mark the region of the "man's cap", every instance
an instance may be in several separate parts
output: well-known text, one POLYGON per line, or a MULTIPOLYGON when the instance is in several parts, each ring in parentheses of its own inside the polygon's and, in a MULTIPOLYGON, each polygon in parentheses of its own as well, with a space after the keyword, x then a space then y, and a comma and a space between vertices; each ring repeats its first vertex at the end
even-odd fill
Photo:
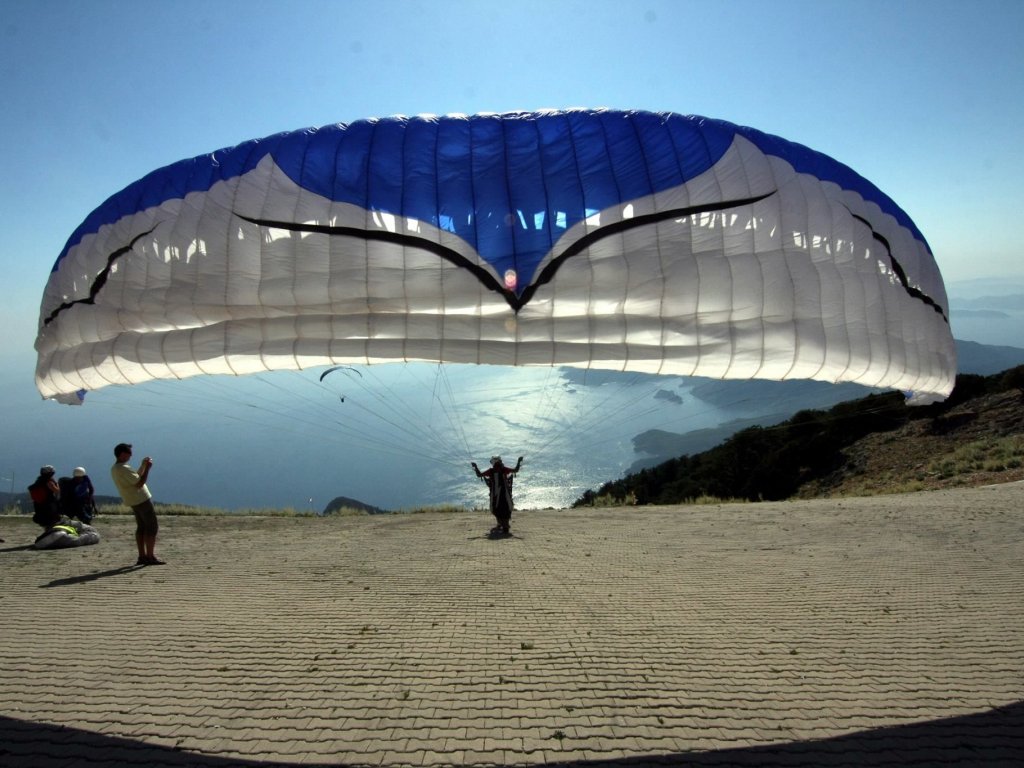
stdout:
POLYGON ((41 475, 50 475, 55 474, 55 468, 51 465, 45 465, 41 467, 40 472, 41 475))
POLYGON ((76 467, 73 471, 73 477, 83 477, 87 475, 86 470, 82 467, 76 467))
POLYGON ((115 458, 122 453, 127 451, 131 451, 133 445, 124 443, 120 443, 115 446, 114 451, 115 458))

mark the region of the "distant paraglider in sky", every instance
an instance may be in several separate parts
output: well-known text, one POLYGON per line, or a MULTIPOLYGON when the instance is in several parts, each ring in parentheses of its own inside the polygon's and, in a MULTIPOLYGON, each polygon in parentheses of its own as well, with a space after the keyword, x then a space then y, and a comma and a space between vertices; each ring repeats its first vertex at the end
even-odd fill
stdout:
POLYGON ((390 117, 279 134, 162 167, 108 199, 78 227, 57 259, 43 295, 37 340, 37 386, 44 397, 65 400, 82 390, 168 378, 402 361, 592 368, 721 378, 812 379, 908 390, 918 403, 947 397, 953 386, 956 364, 943 281, 927 243, 907 214, 869 181, 824 154, 756 130, 706 118, 640 111, 574 110, 465 116, 390 117))
POLYGON ((348 366, 332 366, 321 373, 319 380, 321 383, 330 374, 336 371, 343 370, 347 370, 357 374, 362 379, 362 374, 356 368, 348 366))

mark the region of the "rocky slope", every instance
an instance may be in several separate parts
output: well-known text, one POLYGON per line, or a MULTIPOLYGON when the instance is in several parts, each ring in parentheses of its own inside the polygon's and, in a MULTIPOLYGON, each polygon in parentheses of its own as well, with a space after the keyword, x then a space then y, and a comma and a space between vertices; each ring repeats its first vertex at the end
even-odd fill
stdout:
POLYGON ((843 449, 843 464, 832 473, 803 484, 797 496, 801 498, 866 495, 1010 482, 1024 479, 1024 394, 1019 390, 1014 389, 971 399, 932 419, 914 420, 893 431, 872 433, 843 449))

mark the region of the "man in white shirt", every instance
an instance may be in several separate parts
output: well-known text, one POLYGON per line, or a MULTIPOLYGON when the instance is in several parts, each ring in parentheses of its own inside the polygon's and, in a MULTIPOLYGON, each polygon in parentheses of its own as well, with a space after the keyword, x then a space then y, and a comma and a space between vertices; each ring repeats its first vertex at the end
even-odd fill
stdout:
POLYGON ((132 454, 132 444, 120 443, 113 449, 117 461, 111 468, 111 476, 125 504, 133 509, 136 520, 136 539, 139 556, 136 565, 164 565, 164 561, 158 559, 154 552, 156 539, 159 526, 152 500, 152 495, 146 484, 153 462, 149 456, 144 458, 138 470, 133 469, 129 464, 132 454))

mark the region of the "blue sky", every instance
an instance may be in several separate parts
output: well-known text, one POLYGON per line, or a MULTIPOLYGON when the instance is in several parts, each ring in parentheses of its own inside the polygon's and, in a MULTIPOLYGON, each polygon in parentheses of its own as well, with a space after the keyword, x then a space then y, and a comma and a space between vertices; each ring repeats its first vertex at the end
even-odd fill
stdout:
MULTIPOLYGON (((870 179, 907 211, 926 235, 947 280, 1024 277, 1015 227, 1023 204, 1024 60, 1018 38, 1024 26, 1024 2, 988 0, 973 2, 850 0, 575 2, 362 1, 212 2, 0 0, 0 70, 5 104, 0 113, 0 209, 6 235, 0 243, 0 264, 6 296, 0 310, 5 331, 0 337, 0 385, 29 430, 52 430, 54 403, 40 403, 32 385, 34 338, 40 295, 52 263, 75 226, 105 198, 156 167, 252 138, 290 129, 379 115, 520 110, 578 106, 667 110, 726 119, 798 141, 837 158, 870 179)), ((17 451, 0 451, 0 472, 25 474, 17 451)), ((31 467, 47 449, 34 444, 24 460, 31 467)))

